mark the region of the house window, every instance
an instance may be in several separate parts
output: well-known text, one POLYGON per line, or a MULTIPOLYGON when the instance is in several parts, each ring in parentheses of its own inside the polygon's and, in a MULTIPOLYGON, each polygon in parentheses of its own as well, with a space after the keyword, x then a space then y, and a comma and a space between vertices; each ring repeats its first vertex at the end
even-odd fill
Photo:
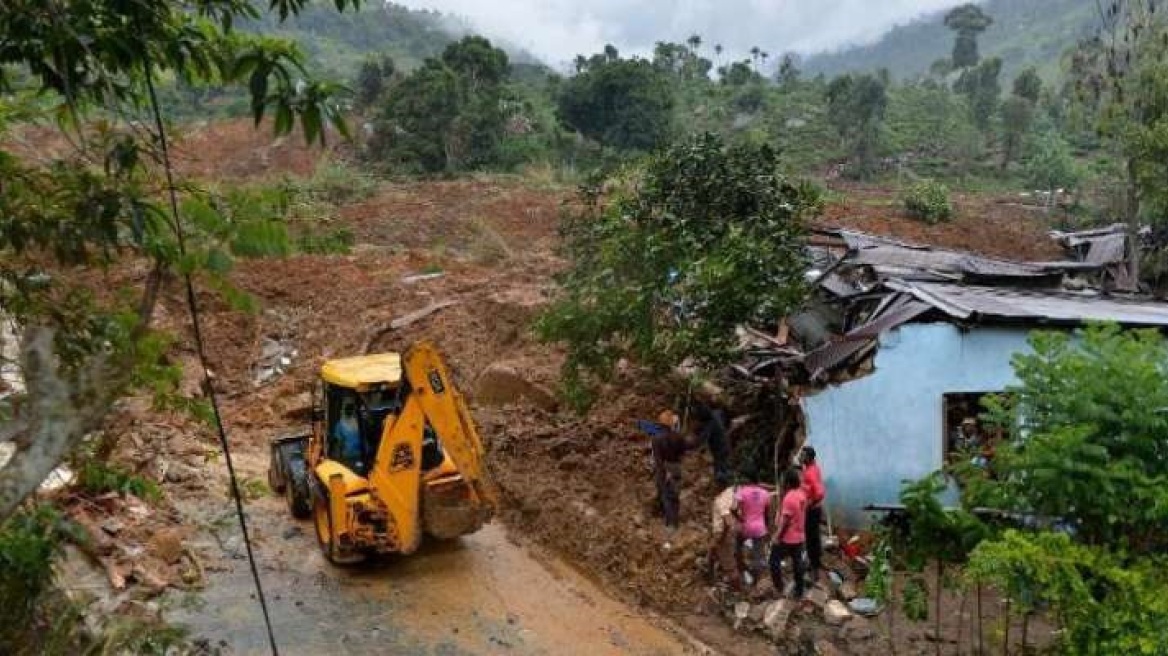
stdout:
POLYGON ((972 451, 988 454, 992 452, 990 446, 995 440, 990 428, 985 425, 982 416, 984 412, 983 399, 990 395, 1000 394, 1000 392, 963 392, 943 394, 943 448, 945 461, 948 462, 959 453, 972 451))

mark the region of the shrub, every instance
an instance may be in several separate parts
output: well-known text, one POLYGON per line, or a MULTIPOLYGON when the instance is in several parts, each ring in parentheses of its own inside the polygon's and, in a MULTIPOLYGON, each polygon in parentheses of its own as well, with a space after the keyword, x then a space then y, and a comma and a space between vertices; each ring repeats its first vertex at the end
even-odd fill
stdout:
POLYGON ((912 218, 931 224, 947 221, 952 218, 953 208, 949 198, 949 190, 947 186, 934 180, 925 180, 910 187, 907 191, 903 200, 907 214, 912 218))
POLYGON ((113 492, 120 494, 132 494, 146 501, 159 501, 162 497, 162 491, 157 483, 144 477, 126 472, 119 468, 98 462, 88 462, 80 469, 78 482, 81 489, 93 495, 98 495, 113 492))

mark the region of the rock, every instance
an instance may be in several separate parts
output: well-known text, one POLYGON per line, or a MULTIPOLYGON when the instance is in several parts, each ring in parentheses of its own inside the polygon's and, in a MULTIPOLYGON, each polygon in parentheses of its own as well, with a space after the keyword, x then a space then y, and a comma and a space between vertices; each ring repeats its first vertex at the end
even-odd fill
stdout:
POLYGON ((828 602, 828 596, 825 590, 817 587, 812 587, 807 594, 807 599, 816 607, 822 609, 828 602))
POLYGON ((114 518, 111 518, 101 523, 101 527, 102 531, 111 536, 115 536, 122 531, 124 527, 124 523, 114 518))
POLYGON ((875 632, 871 625, 871 621, 866 618, 859 616, 854 616, 841 628, 840 633, 841 639, 850 642, 871 640, 875 635, 875 632))
POLYGON ((874 616, 880 612, 880 606, 874 599, 863 597, 853 599, 847 606, 855 614, 868 617, 874 616))
POLYGON ((750 612, 750 604, 745 601, 740 601, 735 604, 733 608, 734 624, 735 630, 739 630, 744 622, 748 617, 750 612))
POLYGON ((167 564, 174 564, 181 560, 184 548, 183 541, 184 536, 182 530, 177 528, 165 528, 156 532, 151 538, 148 546, 151 553, 167 564))
POLYGON ((823 608, 824 620, 830 625, 837 626, 842 624, 852 617, 852 613, 848 609, 843 603, 837 600, 829 600, 823 608))
POLYGON ((815 653, 819 656, 839 656, 840 652, 833 644, 825 640, 819 640, 814 643, 815 653))
POLYGON ((497 362, 490 365, 481 373, 476 382, 474 398, 476 402, 489 405, 506 405, 525 400, 548 412, 553 412, 558 408, 558 403, 553 393, 544 386, 527 379, 514 367, 504 363, 497 362))
POLYGON ((790 616, 795 607, 794 603, 787 599, 783 599, 771 603, 765 611, 763 623, 766 629, 773 639, 780 639, 784 633, 790 616))

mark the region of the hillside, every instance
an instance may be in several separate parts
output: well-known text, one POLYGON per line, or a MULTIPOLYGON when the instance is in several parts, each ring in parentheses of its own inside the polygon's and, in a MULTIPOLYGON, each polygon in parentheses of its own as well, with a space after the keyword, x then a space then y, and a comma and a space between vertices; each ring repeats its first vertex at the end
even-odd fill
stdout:
POLYGON ((359 11, 337 12, 331 3, 315 3, 308 6, 299 14, 282 23, 275 14, 265 12, 259 20, 247 25, 246 29, 292 40, 304 50, 312 67, 320 73, 344 79, 350 77, 364 58, 371 53, 388 53, 402 69, 413 69, 425 58, 435 56, 452 40, 470 31, 468 26, 436 11, 414 10, 392 3, 363 3, 359 11))
MULTIPOLYGON (((996 22, 978 39, 983 56, 998 56, 1004 60, 1003 79, 1010 79, 1027 66, 1036 66, 1046 80, 1058 77, 1061 54, 1094 30, 1096 25, 1096 6, 1093 0, 990 0, 981 4, 996 22)), ((808 58, 804 69, 812 75, 822 73, 830 77, 846 72, 875 70, 886 67, 897 79, 911 78, 927 72, 931 63, 950 54, 954 36, 942 23, 944 13, 932 13, 906 25, 895 28, 874 44, 808 58)))

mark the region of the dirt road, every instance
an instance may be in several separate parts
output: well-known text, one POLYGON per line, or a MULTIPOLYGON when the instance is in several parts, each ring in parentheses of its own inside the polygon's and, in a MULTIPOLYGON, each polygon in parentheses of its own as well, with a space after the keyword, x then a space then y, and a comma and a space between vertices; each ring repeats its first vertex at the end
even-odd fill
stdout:
MULTIPOLYGON (((395 558, 354 569, 340 569, 323 562, 308 522, 292 521, 279 501, 269 497, 249 504, 263 577, 281 654, 318 654, 334 648, 348 654, 623 654, 646 655, 696 653, 692 643, 663 624, 605 595, 599 588, 555 559, 539 557, 510 539, 504 527, 494 523, 473 536, 451 542, 428 545, 409 558, 395 558)), ((238 532, 222 514, 219 536, 228 557, 208 568, 208 586, 193 603, 178 604, 171 617, 191 630, 192 634, 232 654, 267 654, 266 638, 238 532)))

